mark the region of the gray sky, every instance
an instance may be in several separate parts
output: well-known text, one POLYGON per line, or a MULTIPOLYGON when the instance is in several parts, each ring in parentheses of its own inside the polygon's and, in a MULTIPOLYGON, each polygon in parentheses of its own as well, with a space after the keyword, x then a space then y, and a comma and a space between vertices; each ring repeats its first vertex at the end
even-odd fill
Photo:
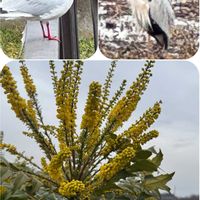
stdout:
MULTIPOLYGON (((145 147, 149 147, 155 145, 157 149, 161 148, 164 155, 164 159, 161 167, 166 172, 171 172, 175 171, 176 173, 173 179, 169 184, 174 192, 179 196, 188 196, 192 194, 198 194, 198 176, 199 178, 198 165, 199 161, 198 157, 198 145, 199 141, 198 132, 198 72, 195 66, 189 62, 177 61, 157 61, 153 70, 153 76, 150 83, 137 108, 128 122, 124 125, 125 129, 149 107, 153 105, 158 100, 163 100, 162 113, 152 128, 156 128, 160 132, 160 136, 145 145, 145 147)), ((15 144, 21 152, 25 150, 27 155, 33 155, 38 163, 42 154, 36 144, 30 139, 20 133, 27 128, 19 120, 15 118, 15 114, 11 110, 0 88, 1 96, 1 128, 5 133, 5 142, 15 144)), ((51 80, 47 61, 28 61, 27 64, 37 87, 38 92, 38 96, 43 113, 45 122, 51 124, 57 124, 55 103, 52 88, 51 80)), ((78 124, 84 111, 84 106, 87 95, 90 82, 94 80, 103 83, 111 61, 87 61, 84 65, 84 70, 82 76, 82 83, 80 89, 78 108, 78 124)), ((140 71, 144 63, 141 61, 119 61, 116 69, 111 92, 113 94, 120 84, 123 79, 127 79, 128 82, 127 87, 130 85, 140 71)), ((19 91, 23 97, 26 97, 18 66, 18 62, 13 62, 8 64, 18 84, 19 91)), ((61 68, 62 62, 58 61, 56 63, 58 72, 61 68)))

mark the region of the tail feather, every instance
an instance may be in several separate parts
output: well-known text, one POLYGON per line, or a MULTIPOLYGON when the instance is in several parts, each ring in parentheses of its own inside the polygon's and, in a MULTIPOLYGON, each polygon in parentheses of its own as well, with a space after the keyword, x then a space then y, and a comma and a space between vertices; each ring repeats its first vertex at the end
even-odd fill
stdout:
POLYGON ((8 13, 0 13, 0 19, 7 19, 5 20, 12 19, 20 19, 23 18, 21 19, 26 18, 33 18, 34 16, 30 14, 26 13, 16 12, 10 12, 8 13))

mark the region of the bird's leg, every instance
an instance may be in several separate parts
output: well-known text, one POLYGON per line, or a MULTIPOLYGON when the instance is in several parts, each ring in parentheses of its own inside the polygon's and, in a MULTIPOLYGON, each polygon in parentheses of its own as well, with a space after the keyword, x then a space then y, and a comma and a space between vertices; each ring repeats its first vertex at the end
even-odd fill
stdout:
POLYGON ((60 39, 56 37, 52 37, 51 35, 49 22, 46 22, 46 24, 48 36, 47 35, 48 40, 55 40, 59 42, 60 42, 60 39))
POLYGON ((151 46, 150 43, 150 35, 148 33, 148 42, 147 40, 148 44, 147 47, 148 45, 148 49, 149 51, 151 46))
POLYGON ((44 27, 42 21, 40 21, 41 29, 42 27, 43 38, 48 38, 48 37, 45 32, 44 27))

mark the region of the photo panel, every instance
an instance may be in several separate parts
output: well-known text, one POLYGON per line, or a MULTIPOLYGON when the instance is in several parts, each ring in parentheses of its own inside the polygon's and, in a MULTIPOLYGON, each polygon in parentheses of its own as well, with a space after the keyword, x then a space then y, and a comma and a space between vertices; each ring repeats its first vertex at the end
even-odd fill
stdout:
POLYGON ((101 51, 107 58, 114 59, 188 59, 195 55, 199 46, 198 40, 199 36, 199 0, 119 0, 99 0, 99 46, 101 51))
POLYGON ((3 199, 16 197, 29 199, 31 194, 31 199, 95 199, 158 199, 198 199, 199 191, 199 157, 198 153, 199 139, 199 76, 197 68, 191 62, 181 61, 106 61, 54 60, 39 61, 13 61, 4 66, 0 78, 1 86, 0 90, 1 98, 0 104, 1 114, 1 166, 2 170, 1 193, 3 199))
POLYGON ((33 0, 29 1, 23 0, 18 0, 15 4, 13 0, 0 0, 0 47, 8 57, 18 59, 80 59, 85 59, 90 57, 95 53, 97 46, 97 1, 84 0, 84 4, 82 0, 60 0, 56 1, 52 0, 47 1, 41 0, 37 1, 33 0))

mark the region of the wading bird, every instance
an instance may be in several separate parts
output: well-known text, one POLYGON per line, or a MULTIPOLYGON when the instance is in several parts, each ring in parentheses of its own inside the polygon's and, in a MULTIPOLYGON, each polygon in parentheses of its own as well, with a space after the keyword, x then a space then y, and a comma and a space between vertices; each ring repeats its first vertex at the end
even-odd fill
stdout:
POLYGON ((171 27, 174 23, 174 20, 175 16, 169 0, 128 0, 131 6, 132 13, 136 20, 136 26, 141 29, 147 32, 150 36, 154 37, 159 44, 167 50, 168 46, 170 35, 170 31, 171 27))
POLYGON ((40 21, 41 26, 43 35, 44 38, 48 38, 50 40, 58 40, 59 42, 59 39, 55 37, 52 37, 50 30, 49 20, 50 20, 61 17, 63 15, 68 11, 73 3, 74 0, 15 0, 17 1, 11 0, 2 0, 1 7, 3 11, 7 11, 4 13, 0 14, 0 19, 24 19, 31 20, 40 21), (44 23, 46 24, 47 32, 46 34, 45 32, 44 23))

